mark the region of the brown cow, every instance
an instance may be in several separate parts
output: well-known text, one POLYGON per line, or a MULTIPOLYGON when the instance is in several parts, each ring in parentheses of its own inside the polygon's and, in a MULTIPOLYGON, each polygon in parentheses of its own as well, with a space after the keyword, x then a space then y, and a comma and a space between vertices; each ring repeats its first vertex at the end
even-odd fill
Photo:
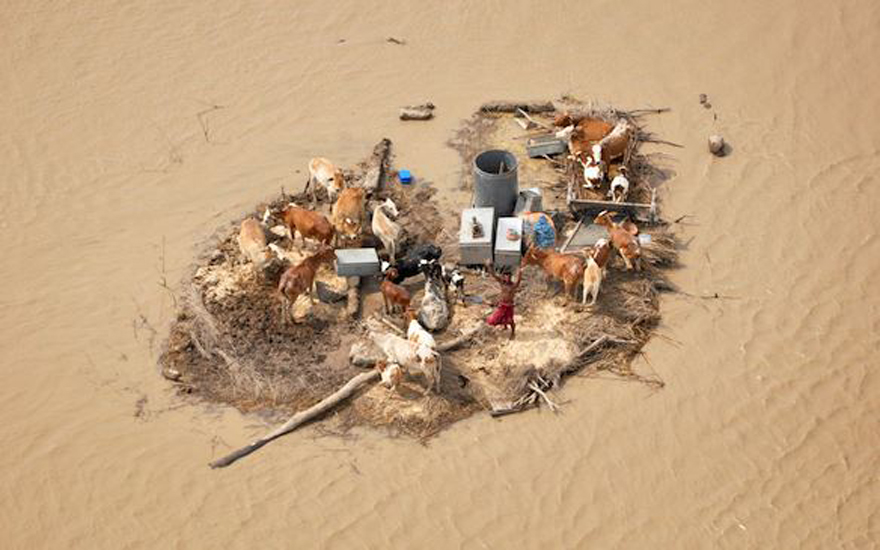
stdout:
POLYGON ((240 232, 238 236, 238 245, 243 257, 249 260, 253 264, 255 271, 260 272, 271 258, 271 254, 267 249, 267 243, 263 227, 257 219, 249 218, 242 221, 240 232))
POLYGON ((365 190, 362 188, 346 188, 340 194, 338 199, 332 208, 331 218, 338 236, 342 238, 357 239, 361 234, 366 216, 365 209, 365 190))
POLYGON ((327 191, 329 202, 333 202, 338 194, 343 190, 345 185, 343 173, 332 162, 325 158, 317 157, 311 159, 308 166, 310 176, 305 188, 306 192, 313 185, 311 194, 313 205, 316 201, 316 187, 320 185, 327 191))
POLYGON ((295 241, 297 232, 301 236, 304 245, 307 238, 315 240, 324 245, 330 245, 335 235, 335 229, 325 216, 317 212, 298 207, 291 203, 287 208, 280 213, 281 219, 290 232, 291 239, 295 241))
POLYGON ((327 246, 322 246, 315 254, 306 258, 300 263, 285 270, 280 279, 277 290, 282 300, 282 316, 285 321, 289 318, 290 308, 295 302, 299 296, 306 292, 311 300, 315 275, 321 264, 331 262, 335 257, 334 248, 327 246))

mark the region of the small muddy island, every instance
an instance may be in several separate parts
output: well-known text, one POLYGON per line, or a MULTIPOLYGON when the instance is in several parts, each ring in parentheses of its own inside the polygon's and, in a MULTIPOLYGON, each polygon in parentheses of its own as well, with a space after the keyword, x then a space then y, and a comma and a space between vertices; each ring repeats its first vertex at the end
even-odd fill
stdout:
POLYGON ((364 163, 347 169, 322 158, 312 159, 308 186, 299 194, 262 198, 249 213, 219 230, 193 264, 161 361, 163 372, 183 393, 250 412, 268 412, 290 416, 277 430, 211 465, 223 467, 301 425, 322 418, 340 428, 370 426, 423 439, 477 412, 497 417, 542 406, 557 410, 559 389, 568 375, 604 373, 662 387, 664 381, 630 367, 660 320, 659 293, 672 290, 663 273, 676 264, 676 239, 660 213, 658 195, 670 174, 640 147, 645 143, 667 144, 648 131, 649 120, 664 110, 621 111, 564 98, 553 102, 492 102, 481 107, 450 141, 465 165, 462 185, 473 197, 453 210, 439 210, 432 185, 394 167, 393 144, 383 139, 364 163))

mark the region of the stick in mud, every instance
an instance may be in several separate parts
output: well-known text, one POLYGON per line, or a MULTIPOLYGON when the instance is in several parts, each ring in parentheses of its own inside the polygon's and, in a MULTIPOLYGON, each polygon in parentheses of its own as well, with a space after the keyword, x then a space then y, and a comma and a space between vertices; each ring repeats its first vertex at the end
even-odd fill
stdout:
POLYGON ((296 413, 283 425, 248 445, 210 463, 212 469, 227 467, 238 460, 254 452, 278 437, 291 432, 310 421, 318 418, 343 401, 349 398, 362 386, 377 381, 380 377, 380 373, 375 370, 359 374, 347 382, 343 387, 306 410, 296 413))

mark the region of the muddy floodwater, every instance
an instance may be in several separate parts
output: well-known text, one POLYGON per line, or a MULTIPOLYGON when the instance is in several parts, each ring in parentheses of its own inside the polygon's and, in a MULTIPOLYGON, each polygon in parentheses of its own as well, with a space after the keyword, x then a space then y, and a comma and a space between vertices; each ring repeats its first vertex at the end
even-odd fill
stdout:
POLYGON ((0 11, 0 438, 0 530, 4 548, 338 548, 875 548, 880 542, 880 292, 880 91, 880 4, 874 1, 804 2, 411 2, 94 2, 64 3, 9 0, 0 11), (396 163, 440 188, 439 201, 461 200, 459 156, 444 144, 479 104, 493 98, 555 98, 564 93, 630 108, 671 107, 648 121, 650 130, 685 147, 652 146, 676 175, 660 189, 666 219, 680 219, 681 267, 670 276, 685 293, 662 296, 662 324, 636 366, 665 380, 664 390, 606 378, 575 378, 564 387, 561 414, 540 410, 495 421, 482 414, 455 425, 425 445, 363 429, 339 438, 315 426, 290 435, 226 470, 212 472, 206 463, 262 433, 268 425, 264 418, 181 399, 158 373, 156 360, 175 309, 175 291, 200 244, 218 228, 282 188, 301 190, 309 157, 323 155, 351 167, 383 136, 395 142, 396 163), (438 105, 434 121, 402 123, 396 119, 398 106, 426 101, 438 105), (707 153, 706 138, 722 133, 733 149, 723 160, 707 153))

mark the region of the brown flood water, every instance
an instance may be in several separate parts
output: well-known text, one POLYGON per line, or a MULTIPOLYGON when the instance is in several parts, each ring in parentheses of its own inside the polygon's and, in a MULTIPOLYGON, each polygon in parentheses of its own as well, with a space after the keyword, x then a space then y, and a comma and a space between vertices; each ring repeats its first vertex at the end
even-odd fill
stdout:
POLYGON ((0 254, 0 363, 1 527, 4 548, 410 548, 872 548, 880 538, 880 378, 878 374, 880 158, 880 3, 869 0, 838 2, 576 2, 551 8, 549 2, 334 2, 273 2, 247 8, 236 3, 7 2, 0 14, 0 254), (459 157, 442 144, 478 104, 490 98, 554 98, 564 92, 625 107, 670 106, 673 112, 650 119, 650 127, 685 149, 659 148, 677 174, 662 190, 667 218, 689 215, 681 234, 688 246, 673 280, 694 295, 719 293, 734 298, 716 301, 666 295, 663 325, 637 367, 656 371, 668 384, 662 392, 608 379, 574 379, 566 388, 563 414, 542 411, 495 421, 483 416, 458 424, 425 446, 367 431, 352 440, 319 436, 314 428, 286 437, 226 471, 208 470, 208 460, 264 431, 263 421, 228 409, 182 403, 156 371, 157 352, 174 307, 160 281, 179 282, 196 246, 221 225, 280 188, 302 186, 307 158, 320 153, 348 165, 362 159, 382 135, 394 140, 399 163, 446 190, 459 183, 459 157), (429 123, 399 123, 396 107, 426 99, 438 105, 438 119, 429 123), (732 142, 733 156, 719 160, 706 153, 705 138, 717 128, 732 142), (208 142, 196 115, 214 104, 225 106, 207 114, 208 142), (697 103, 701 92, 708 93, 719 121, 697 103), (386 43, 388 36, 405 38, 405 47, 386 43))

